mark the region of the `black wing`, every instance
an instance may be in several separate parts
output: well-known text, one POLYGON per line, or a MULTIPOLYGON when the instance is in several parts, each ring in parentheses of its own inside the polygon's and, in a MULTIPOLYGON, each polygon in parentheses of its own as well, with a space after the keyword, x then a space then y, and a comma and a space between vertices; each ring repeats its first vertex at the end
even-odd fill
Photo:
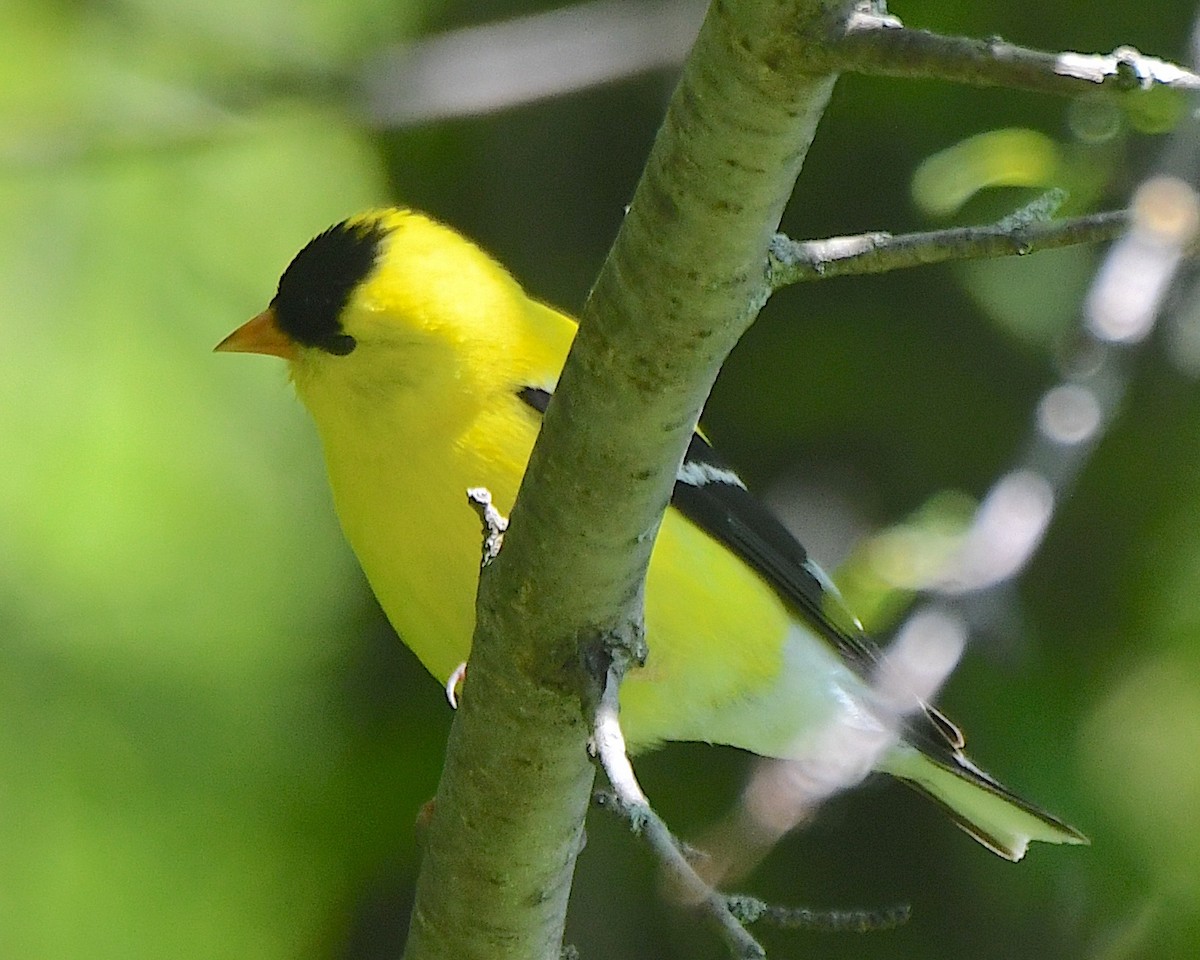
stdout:
MULTIPOLYGON (((809 558, 804 547, 763 503, 750 493, 735 472, 718 456, 709 443, 698 433, 693 435, 672 495, 672 505, 708 533, 726 545, 768 581, 803 616, 807 623, 839 652, 845 662, 868 681, 880 655, 878 648, 843 602, 839 592, 822 569, 809 558)), ((931 704, 921 703, 922 711, 905 722, 907 739, 922 750, 945 761, 947 752, 959 751, 965 742, 958 727, 931 704)))
POLYGON ((726 545, 768 581, 845 660, 860 673, 871 669, 879 653, 847 608, 824 572, 810 560, 806 550, 769 509, 747 489, 734 470, 722 459, 701 435, 694 433, 674 488, 671 502, 683 514, 716 539, 726 545))

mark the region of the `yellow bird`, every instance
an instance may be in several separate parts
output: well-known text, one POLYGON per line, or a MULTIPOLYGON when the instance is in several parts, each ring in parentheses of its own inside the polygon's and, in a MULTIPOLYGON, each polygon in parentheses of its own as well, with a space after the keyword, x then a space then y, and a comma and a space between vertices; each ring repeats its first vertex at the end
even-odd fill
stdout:
MULTIPOLYGON (((464 499, 468 487, 486 486, 503 513, 511 508, 544 412, 576 330, 575 320, 529 297, 507 271, 459 233, 410 209, 380 209, 338 223, 308 243, 285 269, 269 307, 222 341, 217 350, 271 354, 286 359, 297 393, 316 423, 341 524, 390 623, 431 673, 443 684, 469 656, 480 551, 480 523, 464 499)), ((815 734, 850 703, 867 710, 869 675, 878 654, 819 567, 697 433, 690 447, 654 549, 646 587, 647 664, 629 674, 620 693, 622 725, 634 749, 670 740, 720 742, 770 757, 796 757, 815 734)), ((971 835, 1004 858, 1019 860, 1030 841, 1086 843, 1081 833, 1013 794, 965 758, 957 729, 930 707, 917 713, 877 767, 933 798, 971 835)))

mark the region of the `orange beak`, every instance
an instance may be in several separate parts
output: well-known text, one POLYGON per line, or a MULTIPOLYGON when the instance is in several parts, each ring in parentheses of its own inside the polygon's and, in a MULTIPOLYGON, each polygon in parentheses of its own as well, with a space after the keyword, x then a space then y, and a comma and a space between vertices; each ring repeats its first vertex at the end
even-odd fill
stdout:
POLYGON ((289 361, 296 358, 296 345, 278 326, 274 312, 271 308, 267 308, 231 333, 213 349, 218 352, 245 352, 276 356, 289 361))

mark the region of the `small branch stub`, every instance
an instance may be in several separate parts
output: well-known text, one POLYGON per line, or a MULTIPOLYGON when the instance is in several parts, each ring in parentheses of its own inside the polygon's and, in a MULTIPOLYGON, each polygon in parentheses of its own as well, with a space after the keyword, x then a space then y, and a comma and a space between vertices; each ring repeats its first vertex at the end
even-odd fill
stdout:
POLYGON ((451 673, 444 687, 447 700, 452 709, 457 710, 459 705, 459 692, 467 672, 467 664, 464 660, 451 673))
POLYGON ((498 511, 494 505, 490 491, 485 487, 474 487, 467 490, 468 500, 479 516, 484 528, 484 537, 482 551, 481 567, 486 567, 498 556, 503 544, 504 535, 508 528, 509 520, 498 511))

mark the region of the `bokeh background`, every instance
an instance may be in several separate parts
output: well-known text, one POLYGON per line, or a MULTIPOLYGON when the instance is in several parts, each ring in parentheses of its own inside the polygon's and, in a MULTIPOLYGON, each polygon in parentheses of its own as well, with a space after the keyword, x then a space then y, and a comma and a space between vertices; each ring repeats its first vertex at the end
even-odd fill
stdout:
MULTIPOLYGON (((335 526, 314 434, 274 360, 211 355, 212 345, 267 301, 288 258, 314 233, 366 205, 396 200, 428 210, 480 240, 543 299, 577 308, 617 228, 701 9, 694 3, 563 6, 555 17, 496 26, 547 9, 540 2, 430 0, 4 0, 0 27, 0 959, 395 958, 403 942, 419 854, 418 809, 434 792, 450 715, 440 691, 388 629, 335 526)), ((776 902, 822 907, 913 905, 906 928, 869 936, 765 932, 772 957, 1123 958, 1195 955, 1200 935, 1200 382, 1184 335, 1161 334, 1130 352, 1131 389, 1031 565, 973 641, 941 704, 968 728, 973 754, 984 766, 1087 831, 1092 848, 1037 848, 1017 867, 991 856, 898 784, 875 782, 830 804, 816 823, 782 843, 743 886, 776 902)), ((1052 383, 1100 250, 1084 249, 806 286, 778 296, 729 362, 707 411, 708 430, 749 480, 787 511, 824 563, 947 490, 978 498, 1021 454, 1040 392, 1052 383)), ((1171 106, 1130 112, 1020 93, 847 77, 838 86, 785 224, 798 237, 991 220, 1054 185, 1069 190, 1068 213, 1120 205, 1161 149, 1171 106), (956 151, 970 136, 1022 131, 956 151)), ((569 935, 585 957, 720 957, 721 945, 658 897, 650 855, 619 825, 593 812, 574 896, 569 935)), ((1122 43, 1181 59, 1193 9, 1180 1, 981 5, 959 0, 896 0, 908 24, 1057 48, 1106 51, 1122 43)), ((747 761, 732 750, 677 744, 639 761, 645 786, 680 833, 696 836, 736 799, 747 761)))

